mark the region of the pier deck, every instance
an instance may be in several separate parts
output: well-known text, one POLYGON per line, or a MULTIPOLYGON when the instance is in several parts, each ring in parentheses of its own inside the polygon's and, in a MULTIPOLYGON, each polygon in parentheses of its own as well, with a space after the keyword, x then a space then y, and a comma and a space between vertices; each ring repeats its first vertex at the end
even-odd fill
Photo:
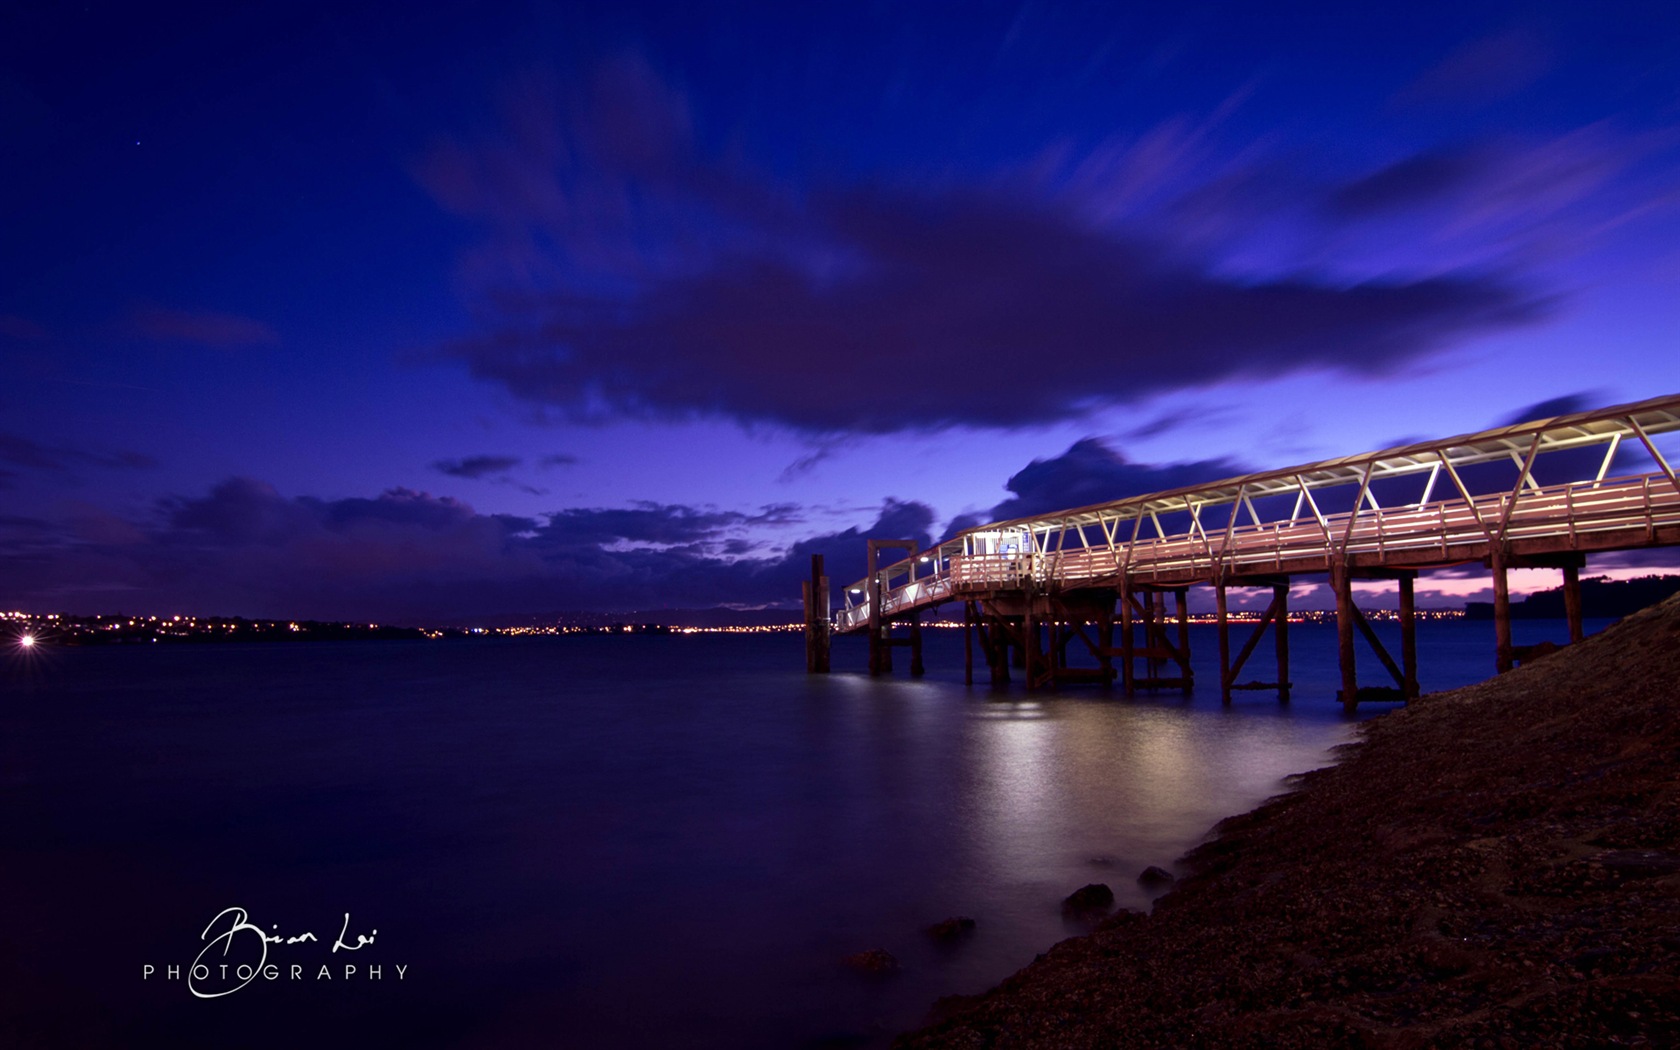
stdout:
MULTIPOLYGON (((832 633, 871 632, 871 670, 889 670, 892 624, 908 624, 918 666, 920 612, 960 600, 997 679, 1008 674, 1000 648, 1019 646, 1014 664, 1027 667, 1028 687, 1082 677, 1112 680, 1114 656, 1125 660, 1119 676, 1127 687, 1189 686, 1188 644, 1183 628, 1185 588, 1216 587, 1221 613, 1229 587, 1266 586, 1275 590, 1268 620, 1279 632, 1279 692, 1287 696, 1287 590, 1293 576, 1328 573, 1338 600, 1345 704, 1357 701, 1351 641, 1355 629, 1365 634, 1405 695, 1416 691, 1415 672, 1390 660, 1352 601, 1354 578, 1399 580, 1407 664, 1412 665, 1411 584, 1417 571, 1478 561, 1490 568, 1495 592, 1496 668, 1506 671, 1522 654, 1510 644, 1507 569, 1550 565, 1564 571, 1574 634, 1579 634, 1578 573, 1587 554, 1680 544, 1680 481, 1653 437, 1680 430, 1680 394, 1538 421, 971 528, 925 551, 904 540, 871 540, 869 575, 846 588, 829 624, 832 633), (1072 637, 1081 637, 1100 664, 1094 675, 1066 665, 1066 649, 1072 637), (1169 637, 1164 594, 1176 595, 1179 639, 1169 637), (908 557, 877 566, 878 548, 908 546, 908 557), (1111 644, 1117 601, 1123 637, 1119 648, 1111 644), (1182 673, 1168 678, 1158 673, 1166 660, 1179 664, 1182 673), (1142 646, 1132 645, 1134 617, 1145 628, 1142 646), (1151 664, 1141 680, 1130 672, 1138 658, 1151 664), (1039 636, 1040 624, 1049 628, 1049 652, 1039 636)), ((1228 698, 1234 670, 1222 659, 1222 690, 1228 698)), ((1228 656, 1227 626, 1221 615, 1221 650, 1228 656)))

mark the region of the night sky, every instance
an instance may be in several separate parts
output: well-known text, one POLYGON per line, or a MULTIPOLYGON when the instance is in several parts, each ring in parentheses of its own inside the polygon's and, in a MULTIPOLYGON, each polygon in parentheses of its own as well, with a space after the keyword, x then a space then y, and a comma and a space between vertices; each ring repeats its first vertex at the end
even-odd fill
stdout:
POLYGON ((1680 392, 1680 7, 1672 4, 805 4, 111 5, 21 1, 0 14, 0 608, 434 621, 525 613, 788 602, 818 549, 839 578, 861 572, 863 534, 942 538, 953 526, 1478 429, 1511 419, 1680 392))

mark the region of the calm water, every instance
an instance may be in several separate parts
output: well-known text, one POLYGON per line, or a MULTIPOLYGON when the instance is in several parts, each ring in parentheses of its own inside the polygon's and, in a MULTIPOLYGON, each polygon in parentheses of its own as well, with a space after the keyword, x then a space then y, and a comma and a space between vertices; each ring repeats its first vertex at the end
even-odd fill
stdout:
MULTIPOLYGON (((1042 697, 961 685, 961 632, 929 632, 927 679, 868 680, 860 643, 842 640, 831 677, 805 677, 798 636, 601 637, 514 641, 67 649, 0 668, 0 892, 0 1045, 729 1047, 882 1046, 944 993, 982 991, 1070 933, 1057 902, 1085 882, 1108 881, 1125 907, 1149 906, 1134 877, 1147 864, 1169 865, 1218 821, 1282 790, 1285 775, 1325 764, 1352 730, 1335 704, 1334 629, 1294 627, 1295 702, 1245 692, 1229 710, 1218 704, 1210 629, 1192 632, 1203 690, 1128 701, 1093 689, 1042 697), (313 933, 318 940, 267 946, 276 974, 216 999, 194 998, 184 982, 212 917, 232 904, 279 937, 313 933), (881 946, 905 967, 891 980, 868 981, 838 965, 843 955, 881 946), (926 943, 921 927, 959 913, 979 920, 976 935, 950 951, 926 943), (340 934, 374 938, 357 952, 330 950, 340 934)), ((1426 689, 1477 681, 1492 669, 1491 624, 1423 624, 1419 642, 1426 689)), ((257 937, 242 931, 209 964, 258 961, 257 937)), ((1561 623, 1519 623, 1518 644, 1565 635, 1561 623)), ((1362 657, 1362 681, 1378 682, 1375 658, 1362 657)), ((1264 677, 1268 642, 1248 669, 1264 677)))

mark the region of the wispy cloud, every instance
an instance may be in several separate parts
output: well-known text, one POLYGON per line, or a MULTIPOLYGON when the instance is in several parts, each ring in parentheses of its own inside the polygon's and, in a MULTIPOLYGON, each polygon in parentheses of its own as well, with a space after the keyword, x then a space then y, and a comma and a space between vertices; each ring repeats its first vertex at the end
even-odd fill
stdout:
POLYGON ((180 310, 146 306, 134 309, 129 316, 129 327, 138 334, 153 341, 191 344, 220 349, 280 345, 280 335, 268 324, 242 315, 204 310, 180 310))
POLYGON ((1525 90, 1550 71, 1556 63, 1554 51, 1535 30, 1525 27, 1514 28, 1466 42, 1454 48, 1399 93, 1394 100, 1400 105, 1423 105, 1474 108, 1502 100, 1525 90))
POLYGON ((63 475, 84 467, 108 469, 144 469, 156 466, 156 462, 152 457, 131 450, 105 451, 69 446, 44 444, 15 433, 0 432, 0 487, 4 487, 8 480, 17 476, 17 469, 63 475))
POLYGON ((440 460, 433 463, 433 469, 448 476, 471 479, 479 479, 506 474, 521 463, 521 459, 515 456, 482 454, 455 460, 440 460))

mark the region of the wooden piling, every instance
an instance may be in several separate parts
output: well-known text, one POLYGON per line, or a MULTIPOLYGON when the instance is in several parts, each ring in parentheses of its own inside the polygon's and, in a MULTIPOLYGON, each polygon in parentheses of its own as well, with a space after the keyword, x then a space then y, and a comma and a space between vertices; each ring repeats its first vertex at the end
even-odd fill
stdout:
POLYGON ((1010 669, 1008 628, 1001 617, 993 613, 990 628, 983 630, 981 635, 982 641, 990 640, 986 650, 988 657, 992 684, 996 686, 1008 683, 1010 679, 1010 669))
POLYGON ((1290 696, 1288 621, 1288 609, 1289 587, 1287 581, 1273 586, 1273 604, 1277 610, 1275 625, 1278 694, 1280 702, 1288 703, 1290 696))
POLYGON ((919 620, 919 611, 911 613, 909 618, 910 646, 911 656, 910 671, 911 677, 920 677, 924 675, 925 671, 923 660, 922 635, 919 620))
POLYGON ((1226 585, 1221 579, 1215 584, 1216 596, 1216 614, 1221 682, 1221 699, 1223 704, 1227 705, 1231 703, 1231 685, 1230 648, 1226 585))
POLYGON ((1414 586, 1416 574, 1402 573, 1398 580, 1402 662, 1404 682, 1402 688, 1405 696, 1410 699, 1418 696, 1416 631, 1414 586))
POLYGON ((811 582, 802 580, 802 593, 805 621, 805 651, 808 674, 819 673, 818 638, 818 628, 815 599, 811 582))
POLYGON ((1132 598, 1128 581, 1123 577, 1121 581, 1120 600, 1122 667, 1122 686, 1124 695, 1130 697, 1135 694, 1134 667, 1135 654, 1132 618, 1132 598))
POLYGON ((883 586, 878 567, 879 541, 869 540, 868 546, 866 596, 869 604, 868 631, 869 639, 868 660, 870 676, 877 676, 890 671, 890 647, 886 644, 885 631, 886 625, 882 612, 883 586))
POLYGON ((1509 595, 1505 552, 1496 544, 1489 560, 1493 578, 1495 635, 1496 639, 1496 670, 1503 675, 1514 667, 1514 653, 1512 644, 1509 595))
POLYGON ((1108 599, 1099 613, 1098 632, 1099 649, 1098 654, 1099 666, 1102 673, 1102 683, 1105 690, 1112 689, 1115 675, 1113 663, 1114 641, 1114 608, 1112 599, 1108 599))
POLYGON ((1029 589, 1026 593, 1025 609, 1022 624, 1021 649, 1023 650, 1022 663, 1027 688, 1029 692, 1037 688, 1040 661, 1038 651, 1038 624, 1035 612, 1035 598, 1029 589))
POLYGON ((1150 655, 1148 661, 1148 677, 1152 679, 1161 679, 1165 661, 1160 654, 1165 647, 1162 643, 1166 642, 1166 594, 1159 590, 1150 592, 1148 625, 1146 629, 1146 643, 1150 655))
POLYGON ((812 558, 812 578, 802 583, 805 611, 807 673, 829 673, 831 644, 829 616, 829 582, 824 572, 824 556, 816 553, 812 558))
POLYGON ((971 686, 973 682, 974 660, 974 635, 976 612, 974 602, 964 602, 965 684, 971 686))
POLYGON ((1354 640, 1355 627, 1350 575, 1345 565, 1337 564, 1332 567, 1331 580, 1336 602, 1338 647, 1342 686, 1342 701, 1345 712, 1352 713, 1357 707, 1357 681, 1354 640))
POLYGON ((1174 590, 1177 622, 1178 654, 1176 658, 1181 670, 1182 690, 1185 695, 1189 695, 1193 688, 1193 670, 1191 663, 1188 616, 1188 588, 1181 587, 1174 590))
POLYGON ((1580 643, 1584 637, 1584 631, 1579 574, 1579 569, 1573 562, 1563 565, 1563 581, 1564 601, 1571 643, 1580 643))

